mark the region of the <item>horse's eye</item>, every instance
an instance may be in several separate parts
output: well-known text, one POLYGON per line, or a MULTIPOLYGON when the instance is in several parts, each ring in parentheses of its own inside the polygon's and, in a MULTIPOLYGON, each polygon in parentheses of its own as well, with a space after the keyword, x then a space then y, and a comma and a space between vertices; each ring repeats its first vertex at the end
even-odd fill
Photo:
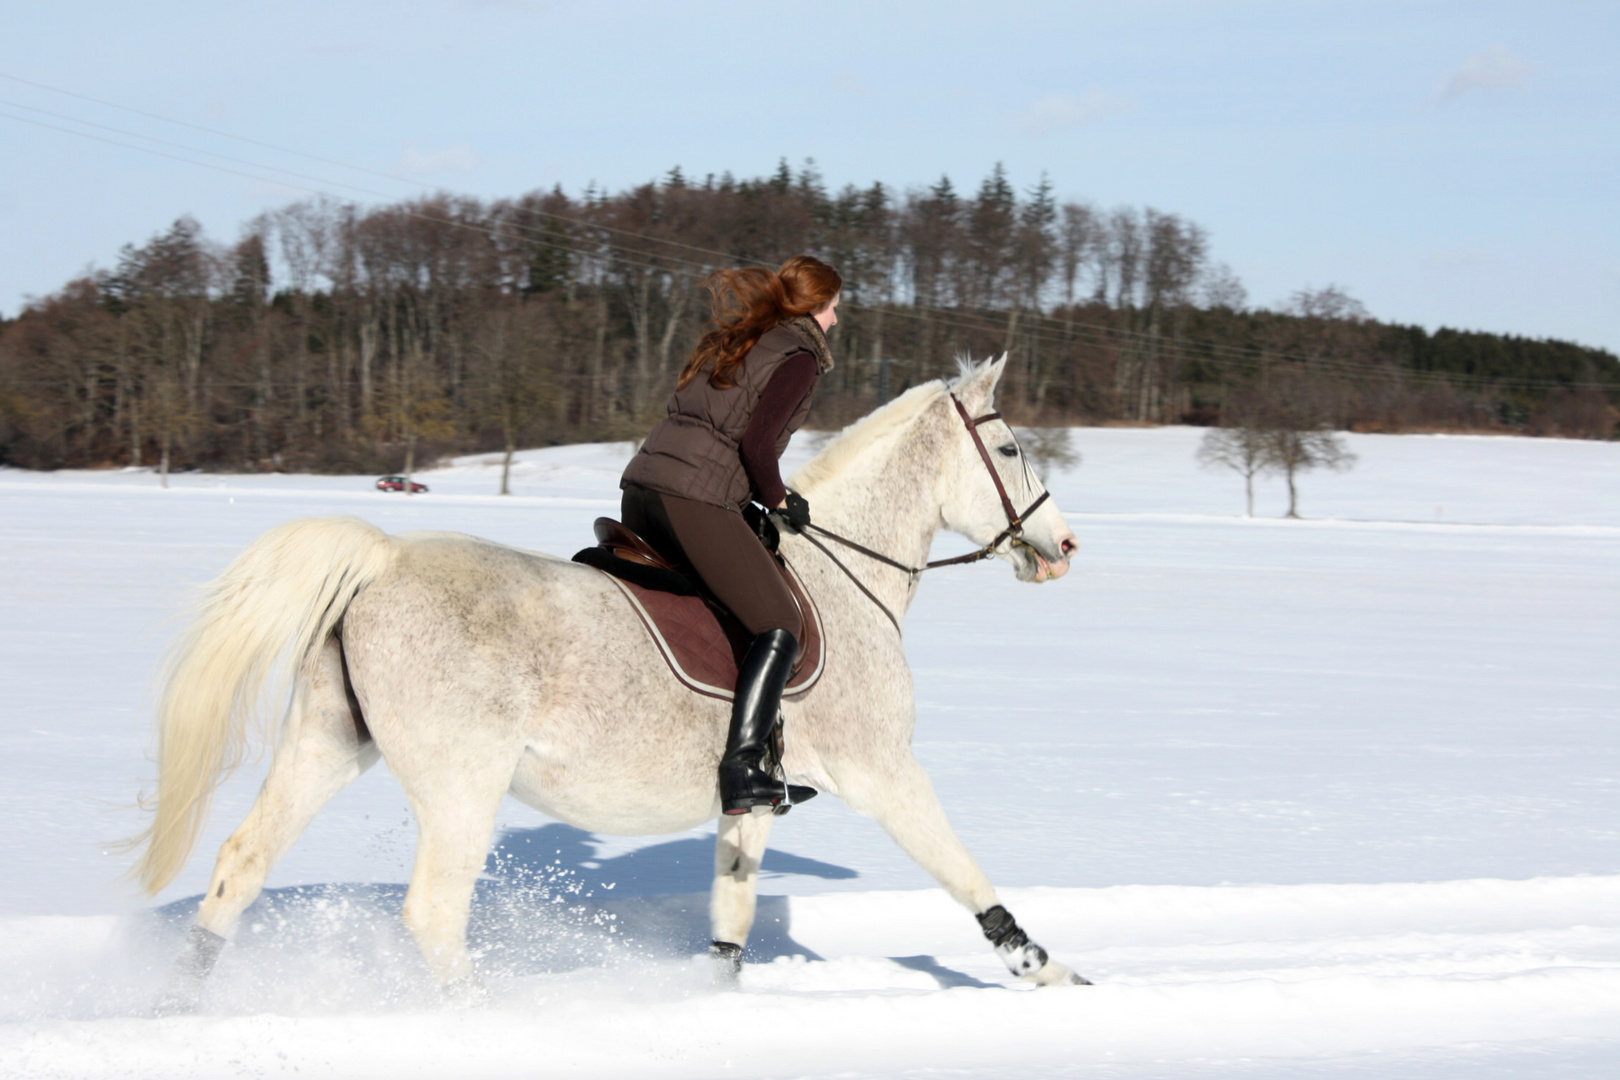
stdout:
POLYGON ((1002 455, 1010 458, 1018 456, 1018 447, 1014 444, 1007 444, 998 448, 1002 455))

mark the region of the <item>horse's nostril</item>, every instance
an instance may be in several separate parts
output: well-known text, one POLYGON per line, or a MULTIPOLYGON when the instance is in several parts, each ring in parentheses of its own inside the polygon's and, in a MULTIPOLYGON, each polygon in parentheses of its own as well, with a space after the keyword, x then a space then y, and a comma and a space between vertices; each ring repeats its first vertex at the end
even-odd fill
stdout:
POLYGON ((1072 538, 1065 538, 1060 543, 1060 550, 1063 556, 1067 557, 1077 550, 1078 546, 1077 542, 1072 538))

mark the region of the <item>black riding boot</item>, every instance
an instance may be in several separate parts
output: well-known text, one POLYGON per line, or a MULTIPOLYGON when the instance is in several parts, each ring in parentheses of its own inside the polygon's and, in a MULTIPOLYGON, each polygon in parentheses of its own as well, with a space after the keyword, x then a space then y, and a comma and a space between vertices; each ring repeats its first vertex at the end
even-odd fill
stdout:
POLYGON ((742 814, 757 806, 780 806, 786 797, 790 803, 803 801, 816 795, 814 789, 795 785, 790 788, 763 768, 763 759, 779 714, 780 698, 790 675, 798 643, 786 629, 773 629, 755 638, 740 668, 726 750, 718 770, 723 812, 729 815, 742 814))

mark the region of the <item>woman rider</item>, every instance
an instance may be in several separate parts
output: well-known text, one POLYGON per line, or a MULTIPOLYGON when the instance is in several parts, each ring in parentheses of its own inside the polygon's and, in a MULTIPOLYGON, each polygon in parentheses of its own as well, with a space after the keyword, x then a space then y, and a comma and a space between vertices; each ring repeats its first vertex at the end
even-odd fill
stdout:
POLYGON ((777 463, 791 436, 804 422, 818 378, 833 366, 825 332, 835 323, 842 281, 838 273, 814 257, 796 256, 775 272, 754 268, 718 271, 705 282, 712 299, 713 321, 681 373, 665 418, 653 429, 622 475, 623 522, 704 585, 754 636, 739 671, 726 750, 718 769, 723 813, 737 814, 782 801, 785 787, 761 766, 802 632, 801 615, 772 558, 741 512, 750 499, 776 511, 799 529, 810 522, 806 500, 785 490, 777 463))

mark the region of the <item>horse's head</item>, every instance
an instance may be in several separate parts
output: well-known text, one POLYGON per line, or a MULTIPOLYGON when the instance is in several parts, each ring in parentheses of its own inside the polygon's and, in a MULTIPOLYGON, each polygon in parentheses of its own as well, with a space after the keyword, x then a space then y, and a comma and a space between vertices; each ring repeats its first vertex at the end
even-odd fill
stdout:
POLYGON ((1047 497, 1031 513, 1030 509, 1046 492, 1009 425, 999 418, 982 419, 994 411, 994 390, 1006 364, 1006 357, 972 366, 950 385, 951 394, 962 406, 960 412, 949 396, 942 402, 950 435, 940 475, 942 513, 946 527, 983 546, 1001 536, 994 553, 1012 563, 1020 580, 1041 582, 1063 576, 1079 543, 1053 500, 1047 497), (1022 516, 1021 531, 1009 518, 1022 516), (999 490, 990 471, 1000 480, 999 490))

